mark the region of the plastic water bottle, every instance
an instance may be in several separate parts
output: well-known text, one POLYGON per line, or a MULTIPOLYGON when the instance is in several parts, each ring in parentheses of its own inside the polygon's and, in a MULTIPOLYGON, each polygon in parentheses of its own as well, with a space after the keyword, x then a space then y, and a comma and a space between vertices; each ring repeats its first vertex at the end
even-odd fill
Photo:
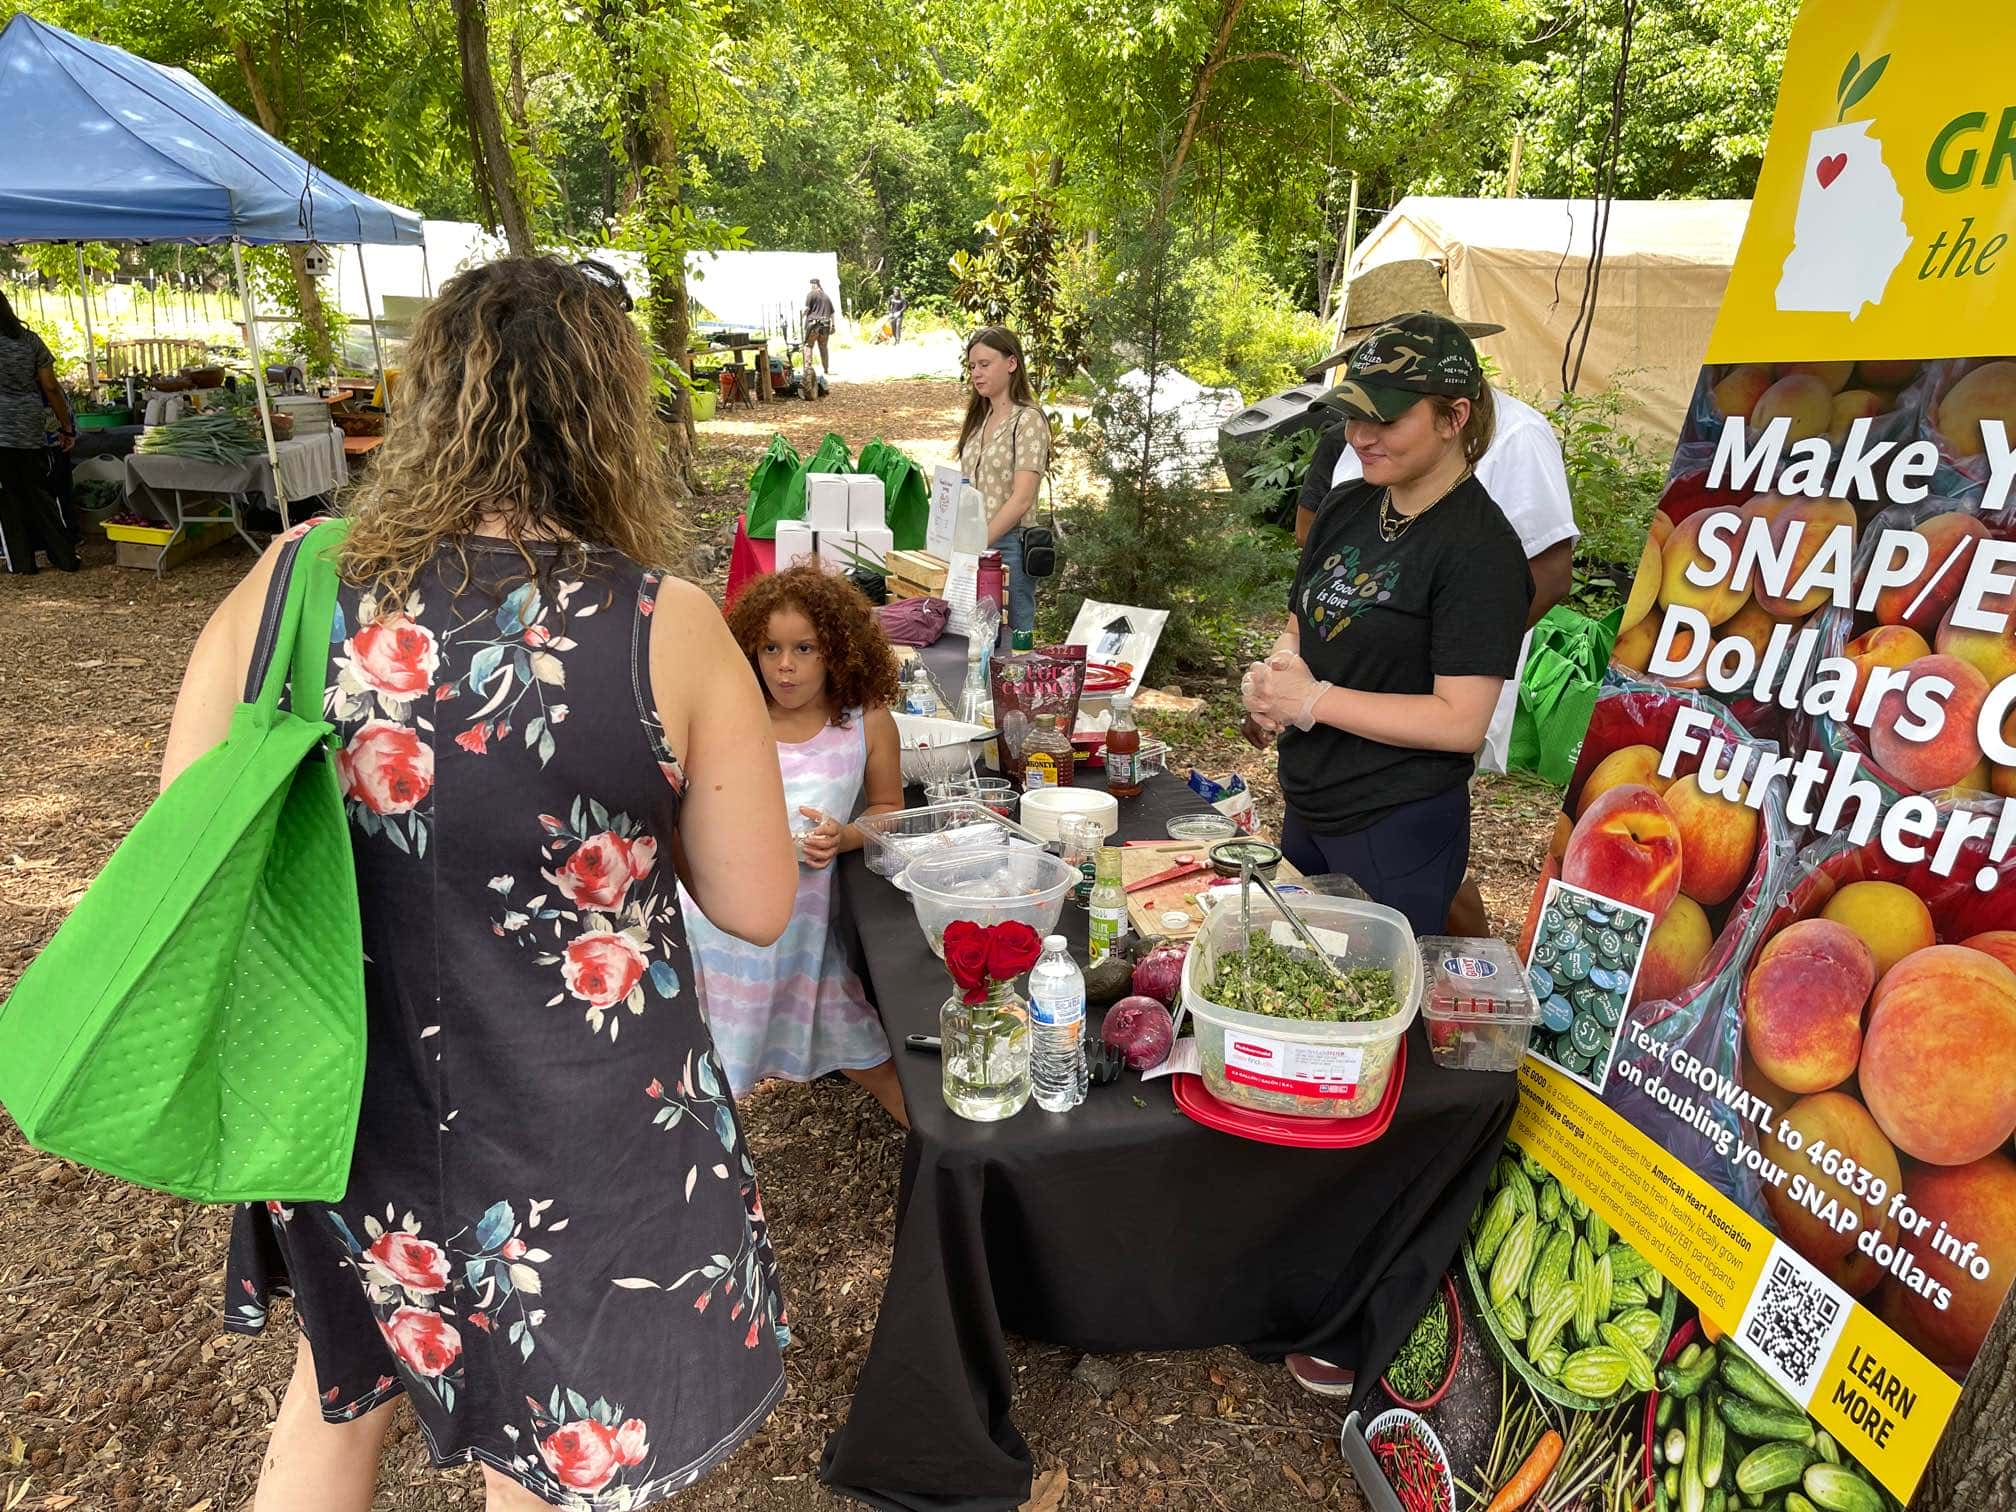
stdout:
POLYGON ((920 659, 913 666, 906 692, 905 712, 913 716, 936 717, 940 707, 935 687, 926 668, 920 659))
POLYGON ((1029 978, 1032 1043, 1031 1070, 1033 1095, 1039 1106, 1048 1111, 1066 1112, 1080 1104, 1086 1096, 1088 1076, 1083 1043, 1086 1014, 1086 986, 1082 971, 1070 955, 1065 937, 1053 934, 1044 940, 1044 951, 1029 978))

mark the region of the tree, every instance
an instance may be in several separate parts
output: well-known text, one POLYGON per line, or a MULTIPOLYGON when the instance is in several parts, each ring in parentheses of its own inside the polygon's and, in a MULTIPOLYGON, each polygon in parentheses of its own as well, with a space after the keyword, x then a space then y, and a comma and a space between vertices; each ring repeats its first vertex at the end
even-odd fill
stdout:
MULTIPOLYGON (((1778 83, 1798 0, 1672 0, 1659 6, 1641 6, 1635 21, 1617 185, 1619 198, 1748 197, 1754 187, 1773 119, 1778 83)), ((1519 115, 1524 138, 1520 192, 1535 195, 1568 196, 1588 193, 1594 178, 1594 154, 1607 136, 1611 78, 1618 58, 1621 0, 1573 0, 1547 42, 1530 50, 1529 77, 1519 115)), ((1502 160, 1477 178, 1474 187, 1490 192, 1502 182, 1502 160)))
POLYGON ((478 179, 514 256, 531 256, 537 249, 499 111, 496 85, 492 76, 488 19, 484 0, 452 0, 463 103, 470 127, 470 145, 478 179))

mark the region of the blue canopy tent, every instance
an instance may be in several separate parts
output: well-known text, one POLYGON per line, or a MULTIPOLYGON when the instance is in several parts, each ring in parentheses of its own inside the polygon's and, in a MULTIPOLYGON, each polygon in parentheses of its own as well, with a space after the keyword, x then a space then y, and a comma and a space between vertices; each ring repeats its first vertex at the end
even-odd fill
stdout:
MULTIPOLYGON (((17 13, 0 34, 0 185, 0 243, 85 241, 231 243, 261 406, 266 415, 265 370, 254 311, 243 275, 244 244, 330 243, 415 245, 425 249, 418 215, 347 187, 265 133, 191 76, 17 13)), ((87 372, 95 384, 95 350, 86 289, 87 372)), ((269 421, 266 438, 278 488, 278 465, 269 421)))

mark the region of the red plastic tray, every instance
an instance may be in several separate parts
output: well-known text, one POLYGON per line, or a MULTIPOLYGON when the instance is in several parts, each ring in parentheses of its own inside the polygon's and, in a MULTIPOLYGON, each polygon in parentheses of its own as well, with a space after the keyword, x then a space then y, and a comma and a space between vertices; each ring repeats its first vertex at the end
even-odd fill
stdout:
POLYGON ((1200 1076, 1181 1072, 1171 1077, 1174 1101, 1187 1116, 1207 1127, 1255 1141, 1296 1148, 1339 1149, 1355 1147, 1375 1141, 1388 1131, 1401 1097, 1407 1064, 1407 1044, 1403 1036, 1384 1097, 1372 1111, 1354 1118, 1314 1119, 1263 1113, 1224 1103, 1207 1089, 1200 1076))

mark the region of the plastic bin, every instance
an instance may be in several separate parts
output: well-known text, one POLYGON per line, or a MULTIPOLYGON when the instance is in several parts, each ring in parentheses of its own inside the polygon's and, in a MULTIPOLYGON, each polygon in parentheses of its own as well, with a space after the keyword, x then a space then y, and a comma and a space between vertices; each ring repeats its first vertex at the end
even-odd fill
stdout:
POLYGON ((1421 1007, 1431 1051, 1437 1064, 1453 1069, 1506 1072, 1517 1069, 1540 1011, 1514 953, 1501 940, 1426 936, 1418 942, 1424 985, 1421 1007))
POLYGON ((990 811, 976 800, 962 801, 894 811, 855 821, 864 838, 864 859, 871 872, 893 880, 902 876, 913 861, 960 848, 1004 848, 1014 845, 1039 849, 1044 842, 1021 826, 990 811))
POLYGON ((1013 921, 1028 925, 1040 939, 1056 929, 1065 896, 1080 881, 1080 869, 1041 849, 991 846, 983 848, 962 848, 913 861, 904 875, 918 921, 935 955, 944 958, 943 937, 950 923, 964 918, 984 927, 1013 921))
POLYGON ((1344 419, 1342 412, 1324 402, 1327 389, 1322 383, 1305 383, 1258 401, 1225 420, 1218 430, 1218 448, 1233 490, 1243 490, 1254 447, 1268 438, 1293 434, 1305 429, 1325 428, 1344 419))
MULTIPOLYGON (((1419 1008, 1422 984, 1416 939, 1404 915, 1383 905, 1311 894, 1292 900, 1296 912, 1310 929, 1345 937, 1335 957, 1344 968, 1377 967, 1393 971, 1400 1008, 1395 1014, 1378 1021, 1321 1023, 1255 1014, 1217 1004, 1203 994, 1223 955, 1247 949, 1237 905, 1212 909, 1186 957, 1182 980, 1183 1004, 1196 1026, 1204 1085, 1225 1103, 1268 1113, 1311 1118, 1351 1118, 1371 1112, 1382 1100, 1403 1038, 1419 1008)), ((1285 916, 1270 900, 1256 895, 1250 911, 1254 930, 1268 930, 1285 916)))

